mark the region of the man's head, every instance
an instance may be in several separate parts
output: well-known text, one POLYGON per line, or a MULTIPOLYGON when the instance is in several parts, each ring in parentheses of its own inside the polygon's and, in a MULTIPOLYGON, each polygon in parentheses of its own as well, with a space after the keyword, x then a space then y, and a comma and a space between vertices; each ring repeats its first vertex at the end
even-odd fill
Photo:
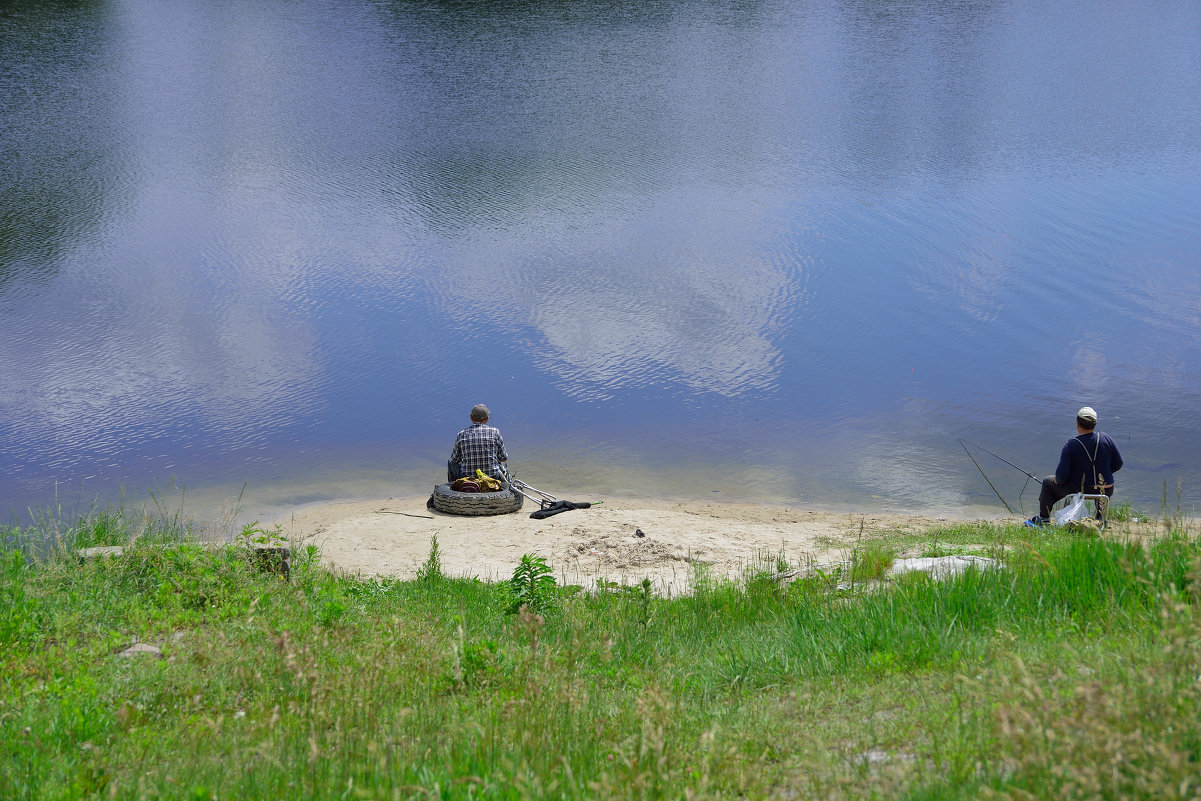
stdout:
POLYGON ((1097 423, 1097 414, 1093 408, 1086 406, 1078 410, 1076 418, 1077 426, 1084 431, 1092 431, 1095 427, 1097 423))
POLYGON ((483 404, 478 404, 472 407, 470 414, 470 419, 474 422, 478 422, 482 423, 488 421, 490 417, 490 412, 487 406, 483 404))

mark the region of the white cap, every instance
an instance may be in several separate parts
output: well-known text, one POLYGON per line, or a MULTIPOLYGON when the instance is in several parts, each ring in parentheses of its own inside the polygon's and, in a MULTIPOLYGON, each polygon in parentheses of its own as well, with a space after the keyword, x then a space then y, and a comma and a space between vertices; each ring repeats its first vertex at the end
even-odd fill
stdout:
POLYGON ((1091 422, 1095 424, 1097 421, 1097 415, 1094 409, 1088 406, 1084 406, 1077 413, 1077 418, 1086 421, 1091 422))

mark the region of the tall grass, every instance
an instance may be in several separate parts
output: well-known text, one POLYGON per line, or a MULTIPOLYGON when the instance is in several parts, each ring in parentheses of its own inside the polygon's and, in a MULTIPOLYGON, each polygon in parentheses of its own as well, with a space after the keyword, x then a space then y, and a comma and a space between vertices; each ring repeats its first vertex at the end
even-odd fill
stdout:
MULTIPOLYGON (((78 562, 69 548, 38 554, 9 545, 0 558, 0 798, 463 798, 898 797, 1191 797, 1201 759, 1201 620, 1201 545, 1178 533, 1147 545, 1061 537, 1010 547, 1004 569, 969 572, 941 583, 916 577, 863 592, 815 572, 790 583, 760 572, 742 583, 697 579, 692 596, 656 598, 649 585, 585 594, 559 591, 555 602, 515 608, 512 586, 444 578, 433 547, 421 581, 359 580, 322 570, 314 549, 297 550, 291 582, 258 571, 238 546, 201 547, 173 525, 155 532, 100 516, 70 543, 130 544, 124 558, 78 562), (135 640, 159 647, 161 656, 120 656, 135 640)), ((996 532, 1020 544, 1021 531, 996 532)))

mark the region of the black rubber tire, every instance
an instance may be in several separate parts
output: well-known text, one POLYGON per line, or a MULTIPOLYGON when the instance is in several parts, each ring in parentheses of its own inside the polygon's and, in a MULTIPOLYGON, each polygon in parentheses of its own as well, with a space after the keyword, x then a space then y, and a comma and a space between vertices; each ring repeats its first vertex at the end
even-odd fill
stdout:
POLYGON ((520 493, 514 491, 508 482, 503 482, 501 491, 482 493, 465 493, 451 490, 449 482, 435 486, 429 505, 434 510, 448 514, 478 516, 506 514, 520 510, 524 499, 520 493))

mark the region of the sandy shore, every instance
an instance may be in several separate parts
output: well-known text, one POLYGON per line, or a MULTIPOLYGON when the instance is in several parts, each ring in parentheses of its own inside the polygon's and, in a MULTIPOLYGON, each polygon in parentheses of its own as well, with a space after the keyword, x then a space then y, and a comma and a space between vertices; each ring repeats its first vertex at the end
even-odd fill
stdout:
POLYGON ((791 564, 839 562, 847 557, 857 538, 899 531, 922 531, 949 518, 904 514, 853 514, 803 510, 781 506, 717 502, 608 498, 589 509, 573 510, 542 520, 530 519, 531 505, 513 514, 485 517, 459 517, 426 509, 426 496, 323 504, 299 509, 277 521, 289 541, 320 546, 323 560, 333 568, 364 576, 387 576, 410 580, 429 556, 431 541, 436 535, 446 575, 494 580, 508 578, 522 555, 531 552, 545 558, 561 581, 591 586, 599 578, 631 584, 649 576, 662 594, 686 592, 696 563, 704 563, 713 577, 740 577, 747 566, 774 561, 781 552, 791 564))

